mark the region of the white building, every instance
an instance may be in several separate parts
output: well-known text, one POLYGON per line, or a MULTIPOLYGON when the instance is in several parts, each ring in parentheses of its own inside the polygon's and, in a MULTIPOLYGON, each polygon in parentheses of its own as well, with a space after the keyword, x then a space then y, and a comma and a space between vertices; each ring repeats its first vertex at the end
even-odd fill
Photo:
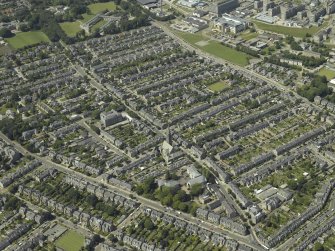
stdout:
POLYGON ((235 34, 244 30, 248 27, 248 21, 247 21, 244 19, 226 14, 223 14, 222 17, 219 18, 213 21, 213 30, 215 30, 223 32, 230 32, 235 34))

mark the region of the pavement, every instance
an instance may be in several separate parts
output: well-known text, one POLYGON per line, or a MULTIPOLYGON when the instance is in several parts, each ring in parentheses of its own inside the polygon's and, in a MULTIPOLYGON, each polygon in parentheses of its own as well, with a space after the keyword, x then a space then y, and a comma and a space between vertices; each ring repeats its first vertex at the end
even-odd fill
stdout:
MULTIPOLYGON (((303 100, 308 103, 314 107, 320 108, 312 102, 305 98, 299 95, 293 90, 289 87, 281 84, 275 81, 246 68, 232 63, 226 60, 219 58, 214 55, 207 53, 196 47, 184 40, 177 35, 168 27, 163 23, 155 20, 152 24, 160 28, 168 35, 179 42, 185 49, 189 50, 194 51, 199 55, 220 64, 228 65, 232 68, 236 70, 244 73, 247 75, 252 76, 254 80, 264 81, 273 86, 284 92, 289 93, 295 97, 295 98, 303 100)), ((334 115, 334 113, 331 114, 334 115)))
POLYGON ((126 156, 128 157, 124 151, 122 151, 110 143, 106 141, 95 132, 87 123, 85 119, 84 120, 80 120, 76 122, 76 123, 85 128, 94 139, 103 145, 108 147, 109 148, 114 152, 122 156, 126 156))
MULTIPOLYGON (((182 212, 178 212, 172 209, 167 209, 160 204, 160 202, 150 200, 136 194, 136 193, 123 190, 120 188, 112 185, 96 178, 91 177, 73 170, 60 164, 55 163, 46 157, 42 157, 34 153, 30 153, 18 143, 7 138, 4 134, 0 132, 0 138, 9 144, 13 145, 19 151, 24 155, 29 155, 40 161, 45 165, 56 169, 61 172, 81 178, 96 184, 101 184, 115 193, 119 194, 127 198, 133 197, 139 202, 144 205, 152 208, 159 211, 164 212, 174 217, 199 226, 210 231, 213 231, 217 233, 220 233, 230 238, 234 239, 255 249, 260 251, 265 250, 259 244, 255 243, 252 239, 251 235, 247 236, 242 236, 207 222, 198 219, 188 214, 182 212)), ((69 224, 71 223, 63 217, 63 221, 69 224)))
MULTIPOLYGON (((62 172, 82 178, 94 183, 99 183, 113 191, 125 197, 130 198, 130 194, 137 199, 136 200, 145 205, 159 211, 163 211, 175 217, 202 227, 208 230, 223 234, 240 242, 250 246, 256 250, 264 250, 266 249, 256 242, 257 238, 254 234, 247 236, 242 236, 212 224, 200 220, 188 214, 166 209, 160 203, 156 201, 149 200, 134 193, 122 190, 122 189, 105 182, 98 178, 92 178, 62 165, 55 163, 46 157, 42 157, 36 154, 30 153, 18 143, 10 140, 0 132, 0 138, 13 145, 22 153, 25 155, 30 155, 41 161, 44 164, 48 166, 53 167, 62 172)), ((194 51, 201 56, 221 64, 229 64, 230 67, 262 81, 264 81, 272 85, 285 92, 293 94, 296 98, 303 99, 303 98, 289 88, 250 70, 244 68, 233 64, 223 59, 215 57, 215 56, 202 51, 202 50, 188 43, 176 35, 168 28, 159 22, 153 22, 153 24, 159 27, 163 30, 170 36, 179 42, 184 47, 189 50, 194 51)), ((82 76, 86 76, 90 79, 90 83, 96 88, 101 91, 106 91, 105 87, 97 82, 93 77, 86 73, 82 67, 76 64, 77 65, 73 65, 82 76)), ((103 141, 86 123, 80 122, 90 133, 92 135, 101 142, 103 141)), ((228 195, 225 199, 229 199, 231 203, 236 204, 228 195)), ((117 149, 112 149, 123 155, 124 154, 117 149)), ((226 190, 225 184, 220 184, 222 188, 226 190)), ((244 214, 237 205, 238 212, 244 214)), ((306 101, 314 106, 315 106, 312 102, 306 101)), ((125 221, 130 220, 129 216, 125 221)), ((112 147, 109 143, 108 147, 112 147)), ((127 106, 131 111, 131 108, 127 106)))

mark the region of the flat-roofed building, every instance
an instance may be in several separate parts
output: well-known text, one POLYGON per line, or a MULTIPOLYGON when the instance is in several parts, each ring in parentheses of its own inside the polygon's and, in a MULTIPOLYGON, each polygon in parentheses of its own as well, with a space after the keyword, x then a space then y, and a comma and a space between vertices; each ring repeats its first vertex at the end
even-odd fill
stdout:
POLYGON ((248 22, 245 20, 241 18, 233 16, 227 14, 223 14, 222 17, 217 19, 213 21, 213 30, 217 30, 223 32, 230 32, 235 33, 235 34, 244 30, 248 27, 248 22))
POLYGON ((239 7, 239 1, 237 0, 222 0, 224 1, 215 2, 217 3, 212 3, 209 7, 209 12, 216 15, 216 16, 220 16, 224 13, 227 13, 233 10, 238 7, 239 7))
POLYGON ((158 0, 137 0, 137 2, 145 8, 148 9, 150 9, 158 7, 160 5, 160 1, 158 0))

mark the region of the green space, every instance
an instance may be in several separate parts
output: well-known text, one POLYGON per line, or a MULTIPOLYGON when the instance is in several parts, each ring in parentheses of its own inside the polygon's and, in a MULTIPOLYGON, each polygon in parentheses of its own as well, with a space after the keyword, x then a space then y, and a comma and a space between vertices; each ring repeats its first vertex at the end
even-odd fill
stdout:
MULTIPOLYGON (((172 188, 163 186, 159 188, 155 182, 154 178, 150 177, 145 180, 141 183, 137 184, 135 190, 137 194, 142 195, 147 198, 156 201, 160 201, 162 205, 170 207, 174 209, 178 210, 195 215, 198 205, 193 199, 198 196, 203 192, 203 187, 199 184, 193 185, 190 189, 189 194, 183 190, 179 188, 172 188)), ((167 180, 173 179, 176 180, 180 178, 178 176, 167 172, 166 174, 167 180)), ((208 180, 213 179, 209 176, 212 175, 207 171, 203 174, 208 180)))
POLYGON ((315 242, 313 248, 309 250, 316 251, 330 251, 334 250, 335 244, 335 235, 333 234, 325 238, 324 242, 322 243, 318 241, 319 242, 315 242))
POLYGON ((324 245, 326 248, 326 250, 333 250, 331 249, 335 247, 335 236, 334 234, 332 235, 326 239, 324 245))
POLYGON ((3 46, 5 45, 0 45, 0 56, 3 55, 4 55, 11 52, 11 48, 7 45, 3 46))
POLYGON ((82 21, 80 22, 84 23, 88 21, 94 17, 96 15, 88 14, 84 13, 86 14, 82 14, 83 19, 79 21, 82 21))
POLYGON ((315 75, 315 76, 311 83, 309 83, 299 88, 298 87, 297 93, 302 96, 306 98, 311 101, 313 101, 315 96, 325 97, 331 94, 332 92, 332 90, 328 87, 327 83, 327 79, 325 76, 315 75))
POLYGON ((180 32, 176 32, 176 35, 180 36, 182 39, 196 47, 208 53, 241 66, 246 66, 249 62, 249 58, 253 58, 245 53, 244 53, 223 45, 220 42, 216 41, 210 40, 202 35, 200 34, 195 34, 180 32), (201 41, 206 41, 208 45, 200 46, 197 43, 201 41))
POLYGON ((88 7, 91 12, 91 13, 96 14, 105 10, 115 10, 116 8, 116 4, 113 2, 108 2, 104 3, 96 3, 88 5, 88 7))
POLYGON ((107 23, 107 21, 103 20, 100 21, 94 25, 92 26, 91 30, 94 31, 98 29, 103 26, 103 25, 107 23))
POLYGON ((219 92, 225 89, 227 86, 225 82, 217 82, 219 83, 215 83, 209 86, 207 87, 214 92, 219 92))
POLYGON ((214 246, 212 242, 202 242, 198 236, 192 235, 187 235, 184 229, 178 229, 173 226, 173 224, 169 224, 154 222, 148 217, 141 215, 128 225, 127 225, 124 231, 126 233, 133 236, 138 239, 144 239, 148 243, 160 243, 165 250, 178 251, 176 250, 195 251, 228 251, 225 247, 214 246))
POLYGON ((211 54, 219 57, 225 60, 229 61, 233 63, 241 66, 245 66, 249 64, 249 58, 252 58, 246 54, 242 52, 237 51, 233 49, 223 45, 218 42, 211 41, 209 45, 203 47, 205 51, 211 54))
POLYGON ((317 174, 317 169, 315 169, 311 163, 311 160, 306 159, 299 162, 293 167, 288 167, 281 170, 276 173, 276 175, 272 175, 266 178, 261 182, 249 187, 250 191, 254 191, 255 189, 259 189, 263 187, 268 184, 269 184, 275 187, 279 187, 286 183, 291 190, 297 190, 296 193, 301 192, 308 194, 313 198, 315 191, 319 185, 315 184, 315 180, 319 180, 321 178, 317 174), (307 172, 314 179, 306 179, 302 173, 307 172), (309 189, 304 188, 304 186, 308 187, 309 189))
MULTIPOLYGON (((95 15, 85 13, 85 14, 82 15, 83 19, 75 21, 76 22, 66 22, 60 23, 60 25, 61 27, 68 36, 73 37, 80 31, 81 31, 80 24, 88 21, 94 17, 95 15)), ((102 20, 92 26, 92 31, 94 31, 98 29, 106 23, 108 21, 102 20)))
POLYGON ((281 209, 278 209, 278 210, 269 215, 262 224, 262 233, 266 236, 272 235, 275 233, 290 220, 290 214, 286 212, 281 209))
POLYGON ((268 24, 260 21, 253 20, 253 22, 259 29, 268 31, 281 34, 294 36, 295 37, 305 37, 307 33, 308 34, 313 35, 320 30, 328 25, 327 21, 325 22, 319 27, 314 26, 310 28, 301 28, 289 27, 277 25, 268 24))
POLYGON ((240 37, 246 40, 250 40, 257 37, 258 35, 258 33, 256 32, 246 32, 248 33, 243 33, 239 36, 242 36, 240 37))
POLYGON ((84 245, 84 236, 83 236, 75 231, 73 230, 68 230, 55 242, 56 246, 66 251, 79 251, 84 245))
POLYGON ((121 140, 121 141, 126 143, 126 144, 132 148, 140 144, 145 142, 147 139, 147 137, 143 134, 140 132, 136 132, 134 127, 132 125, 128 124, 123 126, 113 128, 111 131, 113 135, 115 135, 116 138, 121 140))
POLYGON ((77 21, 73 22, 68 22, 60 23, 60 25, 61 27, 68 36, 73 37, 80 31, 81 31, 80 24, 81 24, 80 21, 77 21))
POLYGON ((186 41, 192 44, 194 44, 201 41, 205 40, 209 40, 208 39, 204 37, 204 36, 199 33, 195 34, 183 32, 175 32, 175 34, 179 36, 186 41))
POLYGON ((326 80, 330 80, 334 78, 335 78, 335 71, 324 67, 325 68, 321 68, 321 69, 318 73, 318 75, 324 76, 328 79, 326 80))
POLYGON ((12 48, 17 49, 22 48, 26 46, 37 44, 43 42, 50 42, 49 38, 42 32, 40 31, 31 31, 29 32, 25 32, 17 33, 14 37, 5 39, 12 48))
POLYGON ((4 105, 0 107, 0 114, 4 114, 3 115, 6 113, 7 109, 5 106, 6 105, 4 105))

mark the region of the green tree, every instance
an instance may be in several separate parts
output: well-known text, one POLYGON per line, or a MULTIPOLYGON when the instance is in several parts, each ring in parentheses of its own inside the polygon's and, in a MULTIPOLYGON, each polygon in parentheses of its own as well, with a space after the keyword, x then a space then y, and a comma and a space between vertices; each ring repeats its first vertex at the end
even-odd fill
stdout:
POLYGON ((93 124, 90 125, 90 126, 93 131, 99 135, 100 135, 100 129, 96 126, 93 124))
POLYGON ((191 190, 190 192, 192 196, 197 196, 199 195, 203 192, 204 188, 203 190, 203 185, 201 184, 196 184, 192 186, 191 185, 191 190))
POLYGON ((96 203, 97 205, 98 199, 95 195, 90 195, 88 196, 87 196, 86 200, 87 204, 88 204, 93 207, 95 207, 96 203))
POLYGON ((324 251, 325 250, 324 246, 319 242, 316 242, 314 245, 314 246, 313 250, 316 251, 324 251))
POLYGON ((153 230, 155 227, 154 223, 152 221, 149 217, 147 217, 144 222, 144 227, 148 230, 153 230))
POLYGON ((168 170, 165 174, 165 178, 166 180, 170 180, 172 177, 170 172, 168 170))
POLYGON ((155 181, 154 177, 150 177, 148 178, 144 181, 142 185, 143 191, 145 193, 150 193, 154 192, 155 188, 156 190, 157 184, 156 185, 155 181))
POLYGON ((136 193, 140 195, 141 195, 145 192, 144 191, 142 184, 138 184, 135 188, 136 193))
POLYGON ((183 203, 179 203, 178 208, 179 210, 183 212, 187 212, 189 208, 188 205, 189 204, 183 203))
POLYGON ((189 197, 184 190, 179 190, 175 196, 174 194, 173 200, 176 201, 185 202, 189 200, 189 197))
POLYGON ((171 206, 173 202, 173 198, 171 194, 169 194, 169 195, 163 198, 162 198, 161 202, 162 204, 167 206, 171 206))
POLYGON ((18 199, 16 197, 10 196, 8 200, 6 202, 4 206, 4 209, 9 211, 10 210, 19 209, 19 208, 22 204, 22 202, 18 199))
POLYGON ((10 30, 6 28, 2 28, 1 30, 0 28, 0 37, 7 38, 9 38, 15 35, 10 31, 10 30))

